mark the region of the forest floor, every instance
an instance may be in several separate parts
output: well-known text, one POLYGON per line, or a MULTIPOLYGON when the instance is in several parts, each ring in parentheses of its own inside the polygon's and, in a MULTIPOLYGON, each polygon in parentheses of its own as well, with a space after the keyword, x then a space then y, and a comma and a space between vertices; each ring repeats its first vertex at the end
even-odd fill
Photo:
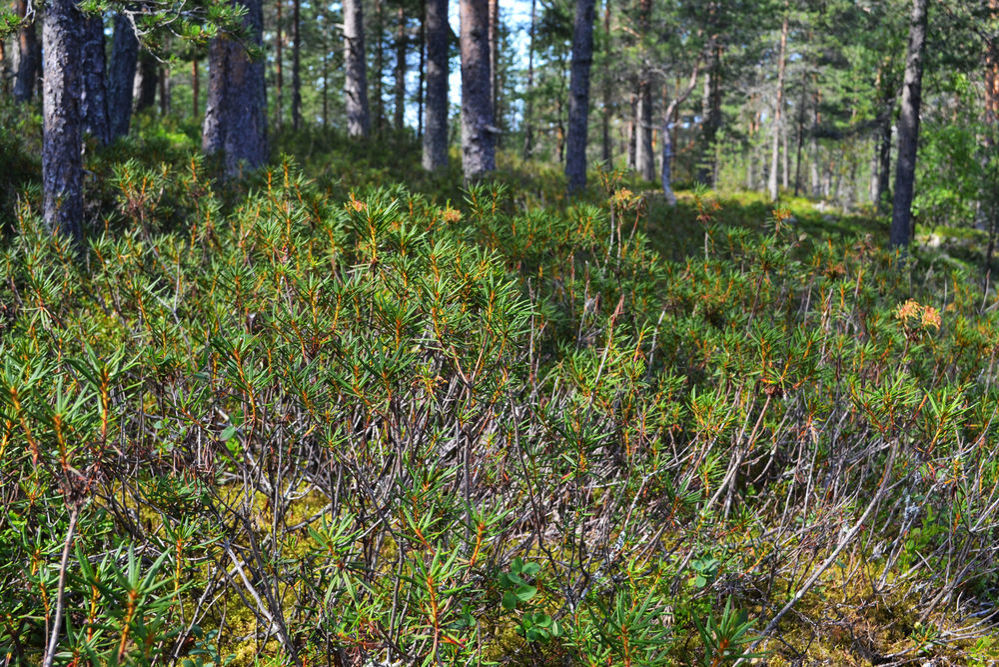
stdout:
POLYGON ((88 154, 90 217, 102 230, 82 253, 38 225, 33 130, 0 136, 0 159, 18 168, 4 189, 0 347, 0 657, 36 664, 63 602, 59 660, 101 664, 426 664, 623 665, 990 664, 999 658, 994 622, 999 594, 999 422, 999 299, 981 278, 980 246, 973 233, 942 229, 920 235, 907 257, 885 251, 886 223, 797 198, 776 210, 757 194, 682 191, 676 208, 621 174, 595 174, 587 195, 567 202, 558 173, 506 157, 495 180, 466 190, 455 166, 435 177, 422 174, 412 139, 363 146, 320 133, 277 138, 288 158, 240 183, 218 184, 197 154, 196 128, 140 120, 137 134, 105 154, 88 154))

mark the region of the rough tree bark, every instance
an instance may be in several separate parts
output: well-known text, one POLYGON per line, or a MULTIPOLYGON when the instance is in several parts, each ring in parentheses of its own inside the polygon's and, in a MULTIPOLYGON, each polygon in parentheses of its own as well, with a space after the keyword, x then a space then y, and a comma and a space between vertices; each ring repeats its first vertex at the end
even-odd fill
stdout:
POLYGON ((425 107, 426 111, 425 129, 423 137, 422 166, 428 171, 434 171, 447 166, 448 156, 447 150, 448 88, 448 45, 447 0, 427 0, 425 20, 427 59, 425 107))
POLYGON ((299 130, 302 122, 301 109, 302 104, 301 93, 301 71, 300 0, 293 0, 292 49, 292 121, 294 130, 299 130))
POLYGON ((786 68, 786 54, 789 25, 789 8, 785 2, 785 11, 782 24, 778 62, 778 74, 773 121, 773 131, 771 149, 771 163, 768 178, 768 193, 771 201, 775 202, 779 199, 778 176, 781 134, 783 119, 784 93, 784 83, 786 68))
POLYGON ((894 247, 907 246, 911 240, 911 206, 913 195, 920 115, 921 93, 921 84, 926 35, 928 0, 913 0, 911 19, 898 132, 898 155, 895 180, 893 210, 889 244, 894 247))
POLYGON ((280 128, 283 124, 283 104, 284 97, 283 90, 284 86, 283 63, 283 45, 284 41, 283 20, 283 10, 284 0, 277 0, 276 7, 276 19, 275 24, 276 36, 275 41, 276 47, 275 60, 276 94, 275 115, 277 128, 280 128))
POLYGON ((385 127, 385 108, 383 90, 384 58, 384 23, 383 0, 373 0, 374 26, 373 32, 374 36, 374 65, 375 73, 372 79, 372 95, 374 102, 375 130, 380 136, 383 132, 385 127))
POLYGON ((601 131, 602 145, 601 156, 603 161, 609 168, 613 160, 610 130, 612 109, 612 81, 610 67, 611 60, 609 51, 611 18, 611 0, 603 0, 603 17, 605 38, 608 42, 605 46, 602 89, 602 108, 601 131))
POLYGON ((43 214, 46 224, 54 231, 80 239, 83 232, 82 169, 82 116, 80 106, 82 79, 80 70, 81 56, 79 28, 84 19, 72 0, 52 0, 48 6, 43 24, 44 82, 43 93, 44 122, 42 160, 43 194, 43 214))
POLYGON ((460 38, 462 93, 462 140, 463 170, 466 180, 476 180, 495 169, 494 132, 490 91, 491 74, 489 65, 488 22, 488 0, 460 0, 460 38))
POLYGON ((367 84, 362 0, 343 0, 344 22, 344 46, 345 98, 348 132, 350 137, 364 137, 369 135, 371 126, 367 89, 367 84))
POLYGON ((138 113, 150 108, 155 104, 157 87, 159 83, 159 70, 158 63, 155 57, 147 51, 142 50, 138 58, 138 66, 134 82, 133 95, 135 99, 135 112, 138 113))
POLYGON ((593 28, 595 5, 595 0, 576 0, 576 9, 573 34, 571 71, 569 101, 569 121, 565 172, 570 194, 585 189, 587 164, 586 151, 587 147, 590 77, 593 55, 593 28))
POLYGON ((532 0, 531 4, 528 55, 528 65, 524 121, 525 134, 523 157, 526 161, 534 151, 533 138, 533 101, 535 40, 537 16, 537 0, 532 0))
POLYGON ((406 18, 404 6, 400 5, 397 9, 397 23, 395 40, 396 56, 396 61, 394 74, 395 82, 393 116, 393 125, 396 130, 400 130, 404 127, 405 111, 406 83, 405 81, 406 71, 407 41, 406 28, 406 18))
POLYGON ((499 45, 499 0, 489 0, 489 19, 488 30, 489 52, 489 64, 491 77, 490 84, 490 102, 492 106, 493 123, 496 127, 500 127, 500 111, 498 65, 499 45))
MULTIPOLYGON (((266 117, 265 66, 263 60, 252 60, 243 44, 226 38, 215 38, 209 45, 209 75, 208 98, 203 127, 202 146, 207 156, 221 153, 224 176, 231 177, 237 175, 243 163, 251 169, 263 166, 268 156, 266 117)), ((234 0, 248 11, 243 19, 250 40, 259 46, 262 38, 262 13, 261 0, 234 0)))
MULTIPOLYGON (((655 181, 655 163, 653 151, 653 111, 652 88, 652 73, 646 61, 640 71, 637 92, 637 111, 636 122, 637 126, 636 143, 636 170, 645 181, 655 181)), ((651 0, 641 0, 640 6, 639 32, 643 39, 647 37, 650 28, 651 12, 651 0)), ((642 60, 647 60, 645 55, 642 60)))
MULTIPOLYGON (((41 64, 37 59, 38 43, 36 21, 33 20, 19 30, 17 39, 19 55, 17 72, 13 92, 15 100, 19 102, 25 102, 31 100, 41 64)), ((17 13, 20 18, 25 18, 28 8, 28 0, 17 0, 17 13)))
POLYGON ((101 17, 85 18, 81 26, 82 92, 81 104, 84 121, 84 130, 97 139, 103 146, 111 142, 111 135, 108 111, 107 86, 107 73, 105 49, 104 23, 101 17))
POLYGON ((121 13, 115 16, 111 58, 108 76, 108 104, 111 135, 112 140, 128 134, 132 112, 133 90, 133 83, 137 66, 138 50, 138 41, 129 18, 121 13))

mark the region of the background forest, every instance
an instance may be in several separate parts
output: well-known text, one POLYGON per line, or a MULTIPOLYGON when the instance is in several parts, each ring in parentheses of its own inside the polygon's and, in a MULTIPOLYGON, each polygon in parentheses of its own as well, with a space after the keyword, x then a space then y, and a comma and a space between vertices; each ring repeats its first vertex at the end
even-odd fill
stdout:
POLYGON ((15 1, 0 12, 0 665, 475 665, 994 664, 999 658, 999 367, 999 297, 991 279, 999 214, 999 0, 343 0, 15 1))

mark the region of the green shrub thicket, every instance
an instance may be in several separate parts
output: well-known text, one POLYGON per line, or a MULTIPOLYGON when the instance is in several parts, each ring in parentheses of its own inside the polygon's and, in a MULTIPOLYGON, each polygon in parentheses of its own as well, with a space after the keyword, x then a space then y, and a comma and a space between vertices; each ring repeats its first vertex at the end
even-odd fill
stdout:
POLYGON ((961 271, 913 257, 905 265, 862 236, 822 241, 779 210, 763 225, 725 224, 726 211, 699 194, 687 208, 698 242, 688 255, 668 260, 651 247, 647 230, 668 255, 667 216, 607 178, 605 197, 587 204, 518 210, 501 185, 475 187, 453 206, 401 188, 363 188, 339 198, 286 166, 259 176, 249 194, 214 191, 198 159, 171 167, 116 166, 105 195, 117 211, 84 250, 49 235, 23 206, 0 256, 0 645, 13 662, 37 663, 54 633, 60 664, 283 664, 581 664, 585 665, 728 664, 766 649, 775 663, 802 658, 898 660, 928 654, 967 662, 995 655, 982 620, 994 603, 999 468, 994 455, 999 314, 961 271), (790 601, 795 605, 769 632, 781 640, 756 646, 756 637, 790 601))

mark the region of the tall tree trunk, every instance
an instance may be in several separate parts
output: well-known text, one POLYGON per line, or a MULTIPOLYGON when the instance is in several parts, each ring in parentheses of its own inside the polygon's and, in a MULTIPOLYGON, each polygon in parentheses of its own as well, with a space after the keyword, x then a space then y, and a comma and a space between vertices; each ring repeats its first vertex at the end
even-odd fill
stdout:
MULTIPOLYGON (((999 123, 999 45, 994 38, 988 42, 985 55, 985 83, 984 98, 986 131, 983 143, 985 150, 984 161, 992 159, 996 146, 996 130, 999 123)), ((980 205, 987 221, 988 241, 983 266, 988 284, 996 241, 996 236, 999 231, 999 202, 994 190, 986 195, 980 205)), ((999 0, 988 0, 993 22, 999 17, 999 0)))
POLYGON ((588 122, 590 82, 590 75, 593 57, 593 28, 595 5, 595 0, 576 0, 576 10, 573 34, 572 57, 569 104, 569 123, 565 172, 570 194, 582 190, 586 186, 588 122))
POLYGON ((322 125, 324 129, 328 127, 328 100, 329 66, 329 48, 324 39, 322 58, 322 78, 323 82, 322 91, 322 125))
POLYGON ((801 92, 798 106, 796 144, 796 155, 794 185, 794 196, 798 197, 800 192, 801 178, 801 165, 804 134, 805 111, 806 105, 807 90, 805 77, 803 74, 801 84, 801 92))
POLYGON ((911 240, 911 205, 913 196, 921 101, 921 84, 926 34, 928 0, 913 0, 901 108, 898 129, 898 150, 890 240, 892 247, 907 246, 911 240))
POLYGON ((406 75, 407 38, 406 31, 406 19, 404 7, 400 5, 397 10, 397 24, 395 45, 396 51, 394 104, 393 124, 396 130, 400 130, 404 127, 405 113, 406 83, 405 79, 406 75))
POLYGON ((52 0, 48 5, 43 25, 44 80, 43 95, 44 120, 42 162, 44 220, 50 229, 79 239, 83 234, 82 165, 82 115, 79 102, 81 96, 82 80, 80 69, 81 53, 79 29, 83 19, 73 0, 52 0))
POLYGON ((426 0, 425 24, 427 57, 426 90, 426 118, 422 146, 422 167, 428 171, 433 171, 446 167, 448 160, 448 130, 447 126, 448 114, 448 0, 426 0))
POLYGON ((890 182, 892 129, 896 105, 896 81, 886 74, 890 64, 885 65, 886 73, 881 80, 881 116, 879 125, 878 146, 878 185, 875 196, 876 210, 883 215, 888 212, 889 203, 892 199, 890 182))
POLYGON ((704 84, 704 96, 702 102, 702 142, 701 163, 698 170, 698 181, 710 187, 714 186, 715 182, 716 160, 716 138, 722 122, 721 109, 722 94, 721 81, 721 62, 722 46, 718 44, 713 44, 710 50, 710 61, 704 84))
POLYGON ((84 130, 97 139, 103 146, 111 142, 111 136, 108 112, 107 85, 107 73, 105 47, 104 22, 101 17, 84 18, 81 28, 82 70, 82 95, 81 104, 84 121, 84 130))
MULTIPOLYGON (((226 178, 238 175, 243 163, 252 170, 266 164, 268 153, 266 117, 265 64, 262 59, 252 60, 243 43, 221 37, 212 40, 209 47, 210 68, 208 98, 203 128, 202 145, 206 155, 222 154, 223 168, 226 178)), ((262 39, 262 13, 261 0, 235 0, 248 10, 243 19, 250 43, 259 47, 262 39)))
POLYGON ((601 156, 602 160, 609 169, 613 159, 610 131, 612 107, 611 97, 612 93, 612 81, 610 67, 611 59, 610 48, 611 0, 603 0, 603 7, 604 13, 603 17, 605 38, 606 42, 603 56, 604 60, 602 88, 601 129, 602 145, 601 156))
POLYGON ((417 104, 417 137, 422 140, 424 129, 424 115, 426 72, 426 22, 427 0, 421 0, 421 6, 419 30, 419 52, 417 104))
MULTIPOLYGON (((637 92, 638 99, 636 153, 636 169, 643 180, 650 181, 655 180, 655 166, 653 150, 652 74, 648 64, 648 55, 642 53, 643 64, 639 77, 637 92)), ((640 0, 639 34, 643 39, 647 38, 650 29, 651 11, 651 0, 640 0)))
POLYGON ((781 32, 778 62, 778 74, 773 123, 773 132, 771 150, 771 163, 768 184, 768 193, 771 201, 775 202, 779 199, 778 176, 781 129, 783 117, 784 95, 784 82, 786 67, 786 57, 787 39, 789 27, 789 10, 786 2, 781 32))
POLYGON ((155 105, 156 93, 159 80, 158 63, 155 57, 147 51, 143 50, 139 53, 138 64, 138 69, 134 83, 133 94, 136 100, 135 108, 136 114, 155 105))
POLYGON ((639 115, 638 104, 638 95, 634 92, 629 96, 630 112, 628 126, 628 142, 627 165, 628 169, 634 170, 636 167, 636 158, 638 138, 638 119, 639 115))
POLYGON ((374 0, 374 24, 375 72, 373 80, 373 88, 375 123, 376 132, 381 135, 385 126, 385 114, 383 90, 384 64, 384 27, 383 0, 374 0))
POLYGON ((199 59, 193 57, 192 62, 191 82, 192 88, 192 118, 196 119, 200 113, 200 102, 199 104, 200 88, 199 59))
POLYGON ((292 117, 293 129, 297 131, 301 128, 302 118, 301 108, 302 104, 301 93, 301 41, 300 0, 293 0, 292 49, 292 117))
POLYGON ((128 134, 133 104, 133 83, 137 67, 138 49, 138 41, 130 20, 123 13, 115 16, 111 58, 108 78, 108 104, 111 134, 112 140, 128 134))
POLYGON ((345 99, 348 133, 352 137, 365 137, 370 134, 371 124, 368 100, 362 0, 343 0, 344 24, 344 45, 345 99))
POLYGON ((677 199, 672 188, 672 164, 674 153, 674 146, 675 138, 673 132, 679 106, 683 104, 695 88, 700 67, 700 59, 695 64, 686 88, 680 91, 678 80, 677 89, 673 98, 668 104, 663 117, 662 136, 662 153, 661 184, 665 198, 670 206, 676 205, 677 199))
POLYGON ((5 40, 0 39, 0 93, 6 95, 9 91, 9 58, 7 52, 5 40))
MULTIPOLYGON (((499 51, 499 31, 500 23, 499 0, 488 0, 489 6, 489 22, 488 29, 490 80, 490 103, 492 107, 493 123, 497 128, 501 126, 498 59, 499 51)), ((501 136, 497 135, 494 139, 497 144, 501 136)))
POLYGON ((531 0, 530 27, 528 58, 528 67, 524 121, 525 133, 523 156, 526 161, 534 151, 533 122, 533 102, 535 41, 537 13, 537 0, 531 0))
MULTIPOLYGON (((15 100, 19 102, 25 102, 31 100, 41 64, 37 58, 38 46, 36 20, 32 21, 26 25, 22 26, 18 33, 18 48, 19 52, 18 67, 13 92, 15 100)), ((17 0, 17 13, 20 18, 25 18, 28 8, 28 0, 17 0)))
MULTIPOLYGON (((285 0, 277 0, 276 9, 276 37, 275 41, 276 45, 275 63, 276 85, 276 94, 275 115, 277 128, 280 128, 283 124, 283 102, 284 98, 283 91, 284 84, 283 75, 283 43, 284 39, 283 24, 283 7, 285 0)), ((346 9, 344 13, 346 16, 346 9)))
POLYGON ((161 66, 158 71, 159 92, 160 110, 161 116, 165 116, 170 112, 172 85, 169 74, 169 68, 165 66, 161 66))
POLYGON ((488 0, 460 0, 460 38, 462 95, 462 142, 463 170, 466 181, 474 181, 495 170, 494 129, 490 96, 491 75, 489 61, 488 26, 488 0))

